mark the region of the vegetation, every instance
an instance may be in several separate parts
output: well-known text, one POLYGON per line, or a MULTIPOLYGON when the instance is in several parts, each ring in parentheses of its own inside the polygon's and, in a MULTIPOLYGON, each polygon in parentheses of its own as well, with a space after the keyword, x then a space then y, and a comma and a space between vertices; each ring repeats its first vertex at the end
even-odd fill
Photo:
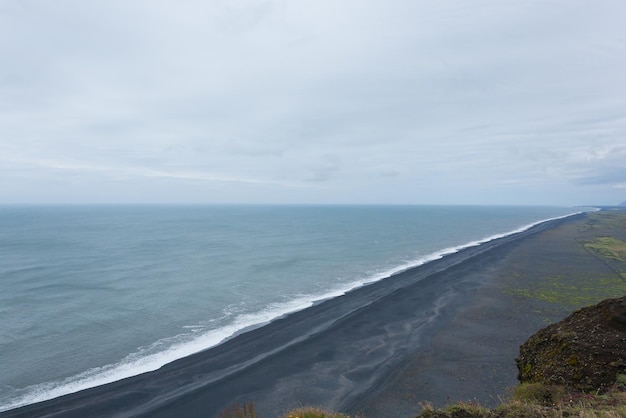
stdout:
POLYGON ((322 409, 309 407, 307 408, 300 408, 289 412, 282 418, 350 418, 350 416, 339 413, 326 411, 322 409))
POLYGON ((559 304, 573 309, 579 307, 596 303, 604 299, 621 295, 626 294, 626 274, 622 274, 621 277, 613 274, 601 275, 603 276, 587 277, 583 276, 577 277, 570 276, 566 278, 559 275, 555 275, 547 277, 532 288, 512 288, 506 292, 519 297, 555 304, 559 304))
POLYGON ((534 383, 520 385, 516 388, 512 399, 493 409, 487 409, 471 403, 460 403, 439 409, 426 405, 418 418, 557 418, 570 417, 593 418, 615 418, 626 417, 626 388, 619 384, 604 394, 587 394, 579 392, 568 392, 564 386, 546 385, 534 383))
POLYGON ((593 212, 589 214, 587 222, 580 227, 584 230, 607 230, 605 229, 616 230, 620 229, 623 230, 626 228, 626 218, 623 210, 616 210, 614 211, 605 211, 593 212))
MULTIPOLYGON (((558 418, 566 417, 603 418, 626 417, 626 297, 607 299, 595 305, 576 310, 567 317, 538 331, 520 347, 520 354, 516 361, 519 372, 518 378, 521 383, 514 389, 510 399, 495 408, 486 408, 476 403, 461 402, 438 409, 429 404, 420 405, 424 408, 417 418, 558 418)), ((281 418, 351 418, 346 415, 314 408, 300 408, 287 413, 281 418)), ((219 418, 257 418, 253 403, 241 406, 237 405, 221 414, 219 418)))
POLYGON ((591 272, 574 268, 576 260, 572 260, 570 268, 563 269, 559 266, 552 266, 547 262, 542 270, 551 272, 539 280, 532 277, 530 281, 523 271, 515 275, 513 283, 506 293, 522 298, 565 307, 569 309, 574 309, 597 303, 602 300, 620 296, 626 294, 626 235, 626 218, 623 211, 601 211, 588 214, 585 220, 579 228, 578 254, 580 258, 592 256, 607 267, 605 274, 598 275, 596 271, 591 272))
POLYGON ((217 418, 258 418, 254 408, 254 404, 251 400, 248 404, 238 405, 240 404, 235 404, 232 409, 225 409, 217 418))
POLYGON ((610 237, 598 237, 588 242, 584 243, 585 248, 601 257, 622 262, 626 262, 626 242, 610 237))
MULTIPOLYGON (((620 375, 618 381, 611 390, 603 394, 591 393, 567 392, 566 387, 534 383, 522 384, 515 388, 512 399, 504 402, 499 406, 491 409, 483 407, 477 404, 461 402, 441 408, 435 408, 429 404, 422 404, 423 411, 416 418, 560 418, 569 417, 592 418, 622 418, 626 416, 626 376, 620 375)), ((352 418, 347 415, 323 410, 318 408, 300 408, 289 412, 280 418, 352 418)), ((257 418, 252 402, 246 406, 236 406, 231 410, 227 410, 218 418, 257 418)))
MULTIPOLYGON (((348 415, 324 410, 320 408, 310 407, 303 407, 288 412, 281 418, 350 418, 348 415)), ((258 418, 258 417, 255 411, 253 402, 249 402, 248 404, 241 405, 235 404, 231 409, 226 409, 220 414, 218 418, 258 418)))

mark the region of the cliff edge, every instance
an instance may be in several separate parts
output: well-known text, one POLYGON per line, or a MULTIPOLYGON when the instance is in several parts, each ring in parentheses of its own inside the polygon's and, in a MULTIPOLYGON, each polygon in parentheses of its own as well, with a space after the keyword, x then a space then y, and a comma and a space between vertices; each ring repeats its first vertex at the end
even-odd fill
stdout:
POLYGON ((519 372, 518 377, 521 383, 538 383, 563 386, 577 391, 606 393, 616 382, 617 376, 626 373, 626 296, 615 299, 607 299, 596 305, 580 309, 561 321, 542 329, 528 339, 520 348, 520 354, 516 361, 519 372))

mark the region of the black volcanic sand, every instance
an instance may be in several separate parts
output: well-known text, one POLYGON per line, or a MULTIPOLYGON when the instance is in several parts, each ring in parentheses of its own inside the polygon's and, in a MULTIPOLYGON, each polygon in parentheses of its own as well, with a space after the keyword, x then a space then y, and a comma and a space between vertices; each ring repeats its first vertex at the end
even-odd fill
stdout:
POLYGON ((0 417, 216 417, 228 406, 253 400, 259 417, 274 418, 294 407, 312 405, 371 418, 410 417, 421 411, 420 402, 429 401, 436 405, 462 400, 475 400, 484 405, 497 404, 507 389, 516 384, 515 358, 522 342, 548 322, 559 320, 573 309, 569 301, 544 300, 531 294, 542 280, 551 275, 575 272, 577 279, 616 273, 600 259, 585 251, 580 241, 584 236, 598 234, 603 231, 584 227, 590 223, 587 215, 577 215, 566 219, 547 222, 522 233, 470 248, 287 316, 261 328, 240 335, 214 348, 171 363, 156 371, 40 403, 1 413, 0 417))

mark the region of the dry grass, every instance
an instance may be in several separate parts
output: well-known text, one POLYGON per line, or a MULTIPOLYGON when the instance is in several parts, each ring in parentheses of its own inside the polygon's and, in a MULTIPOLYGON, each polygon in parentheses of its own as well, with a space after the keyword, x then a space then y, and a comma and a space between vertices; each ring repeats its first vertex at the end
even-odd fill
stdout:
POLYGON ((223 411, 217 418, 258 418, 254 408, 254 404, 251 400, 248 404, 238 405, 240 404, 235 404, 232 408, 228 408, 223 411))
MULTIPOLYGON (((441 408, 434 408, 430 403, 420 404, 423 410, 416 418, 575 418, 626 418, 626 376, 621 376, 622 382, 618 382, 613 390, 601 395, 597 394, 569 393, 562 387, 532 383, 519 385, 514 391, 513 399, 503 402, 500 406, 489 409, 476 403, 462 402, 441 408)), ((313 407, 302 407, 290 411, 279 418, 352 418, 348 415, 313 407)), ((217 418, 259 418, 255 411, 253 402, 242 405, 237 404, 221 413, 217 418)))
MULTIPOLYGON (((312 407, 303 407, 292 410, 285 414, 282 418, 350 418, 348 415, 324 410, 324 409, 312 407)), ((247 404, 240 405, 236 404, 231 408, 226 408, 217 418, 258 418, 254 408, 254 404, 252 401, 247 404)))
MULTIPOLYGON (((626 392, 621 384, 616 386, 614 390, 602 395, 575 393, 567 393, 565 389, 561 387, 536 384, 524 384, 517 387, 514 392, 513 399, 503 402, 500 406, 490 409, 475 403, 461 402, 441 408, 434 408, 430 403, 420 404, 424 410, 416 418, 575 418, 626 418, 626 392)), ((352 418, 344 414, 313 407, 303 407, 288 412, 279 418, 352 418)), ((220 414, 218 418, 258 418, 254 409, 254 405, 251 401, 249 404, 236 405, 220 414)))
POLYGON ((319 408, 309 407, 299 408, 291 411, 286 414, 281 418, 350 418, 349 416, 344 414, 333 412, 327 411, 319 408))
POLYGON ((524 384, 515 389, 514 398, 493 409, 484 408, 479 405, 469 403, 460 403, 437 409, 428 404, 422 405, 424 409, 418 418, 567 418, 571 417, 586 418, 626 418, 626 393, 620 387, 602 395, 575 393, 567 393, 564 388, 555 386, 545 386, 538 384, 524 384))

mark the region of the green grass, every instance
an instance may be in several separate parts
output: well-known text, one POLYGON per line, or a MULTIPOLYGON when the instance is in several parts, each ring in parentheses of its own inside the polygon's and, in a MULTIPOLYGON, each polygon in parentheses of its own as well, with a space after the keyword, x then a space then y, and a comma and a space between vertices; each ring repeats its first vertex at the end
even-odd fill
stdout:
POLYGON ((624 263, 626 263, 626 242, 620 240, 612 237, 598 237, 583 244, 587 250, 599 257, 624 263))
POLYGON ((582 306, 591 305, 595 304, 605 299, 623 296, 626 292, 626 274, 622 274, 620 278, 613 275, 607 275, 590 277, 566 278, 559 276, 551 276, 538 283, 532 288, 512 288, 505 290, 505 293, 516 296, 561 305, 570 308, 578 308, 582 306))
POLYGON ((626 243, 612 235, 619 235, 626 230, 626 217, 624 212, 592 212, 580 227, 578 241, 581 245, 581 256, 591 255, 600 260, 615 273, 612 274, 593 275, 570 271, 567 275, 553 275, 537 280, 532 280, 532 286, 524 287, 524 276, 516 275, 516 284, 506 290, 505 294, 562 306, 570 309, 594 304, 608 298, 623 296, 626 292, 626 243))

